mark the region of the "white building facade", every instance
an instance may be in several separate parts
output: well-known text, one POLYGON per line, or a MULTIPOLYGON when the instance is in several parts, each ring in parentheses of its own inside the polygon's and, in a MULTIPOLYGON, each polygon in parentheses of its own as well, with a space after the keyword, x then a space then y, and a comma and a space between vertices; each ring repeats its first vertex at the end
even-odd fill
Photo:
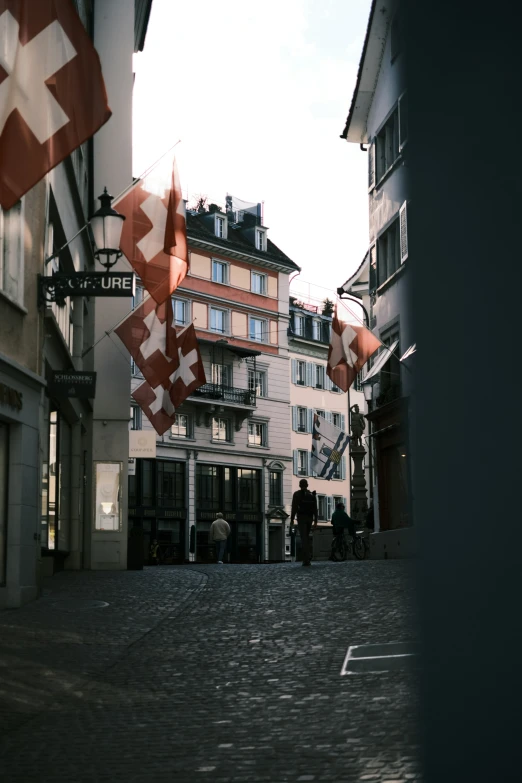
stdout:
MULTIPOLYGON (((289 274, 299 268, 270 241, 259 215, 245 214, 238 222, 235 213, 222 211, 213 203, 208 210, 187 210, 187 229, 190 252, 190 272, 172 298, 177 327, 194 321, 206 376, 207 384, 195 391, 177 411, 175 425, 157 441, 157 459, 137 459, 135 475, 129 476, 129 525, 142 532, 145 562, 151 541, 157 538, 164 562, 214 562, 214 551, 208 541, 209 527, 217 512, 222 512, 232 528, 226 556, 229 562, 255 563, 290 559, 290 541, 285 525, 290 509, 292 486, 292 459, 290 437, 289 395, 288 310, 289 274)), ((150 423, 137 407, 132 407, 134 429, 151 429, 150 423)), ((134 367, 133 389, 143 380, 134 367)))

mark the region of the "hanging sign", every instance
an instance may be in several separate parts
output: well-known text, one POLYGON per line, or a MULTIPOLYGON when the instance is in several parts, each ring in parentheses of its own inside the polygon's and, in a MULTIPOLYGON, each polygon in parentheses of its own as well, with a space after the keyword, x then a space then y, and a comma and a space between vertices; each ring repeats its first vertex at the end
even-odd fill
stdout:
POLYGON ((40 302, 48 304, 54 302, 62 306, 67 297, 87 296, 130 297, 135 295, 135 275, 131 272, 85 272, 81 273, 57 273, 47 276, 39 275, 40 302))
POLYGON ((156 432, 153 430, 131 430, 129 433, 129 458, 156 458, 156 432))
POLYGON ((75 397, 81 399, 90 399, 95 397, 96 377, 96 372, 76 372, 52 371, 48 381, 48 390, 49 396, 58 397, 75 397))

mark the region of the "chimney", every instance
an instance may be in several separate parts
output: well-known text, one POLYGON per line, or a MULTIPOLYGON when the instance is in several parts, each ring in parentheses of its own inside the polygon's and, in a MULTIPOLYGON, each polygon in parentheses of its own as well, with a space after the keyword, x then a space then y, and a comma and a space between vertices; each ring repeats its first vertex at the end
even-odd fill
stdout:
POLYGON ((242 226, 245 228, 250 228, 258 225, 258 219, 256 215, 245 211, 243 217, 242 226))
POLYGON ((212 214, 213 213, 219 212, 221 211, 219 206, 214 203, 210 203, 208 207, 208 212, 212 214))

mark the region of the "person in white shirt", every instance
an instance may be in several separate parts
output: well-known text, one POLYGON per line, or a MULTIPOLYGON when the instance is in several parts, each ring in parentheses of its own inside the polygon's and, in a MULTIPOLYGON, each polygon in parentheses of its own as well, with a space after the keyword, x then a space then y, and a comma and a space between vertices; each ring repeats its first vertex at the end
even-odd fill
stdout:
POLYGON ((230 526, 224 518, 222 513, 218 512, 216 515, 216 519, 212 522, 209 533, 209 543, 214 543, 216 548, 216 557, 218 564, 223 564, 223 559, 226 547, 227 538, 230 534, 230 526))

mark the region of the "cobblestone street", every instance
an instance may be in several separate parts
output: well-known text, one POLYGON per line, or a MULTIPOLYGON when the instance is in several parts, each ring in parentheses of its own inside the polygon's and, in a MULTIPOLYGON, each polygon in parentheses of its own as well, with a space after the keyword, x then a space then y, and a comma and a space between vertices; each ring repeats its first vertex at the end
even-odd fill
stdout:
POLYGON ((383 783, 418 781, 415 675, 408 671, 340 676, 344 658, 349 645, 414 640, 412 564, 404 561, 354 561, 338 564, 317 562, 308 570, 297 564, 158 567, 142 571, 62 573, 47 581, 43 598, 21 609, 0 612, 0 765, 2 781, 122 781, 140 783, 147 781, 276 781, 365 781, 383 783))

